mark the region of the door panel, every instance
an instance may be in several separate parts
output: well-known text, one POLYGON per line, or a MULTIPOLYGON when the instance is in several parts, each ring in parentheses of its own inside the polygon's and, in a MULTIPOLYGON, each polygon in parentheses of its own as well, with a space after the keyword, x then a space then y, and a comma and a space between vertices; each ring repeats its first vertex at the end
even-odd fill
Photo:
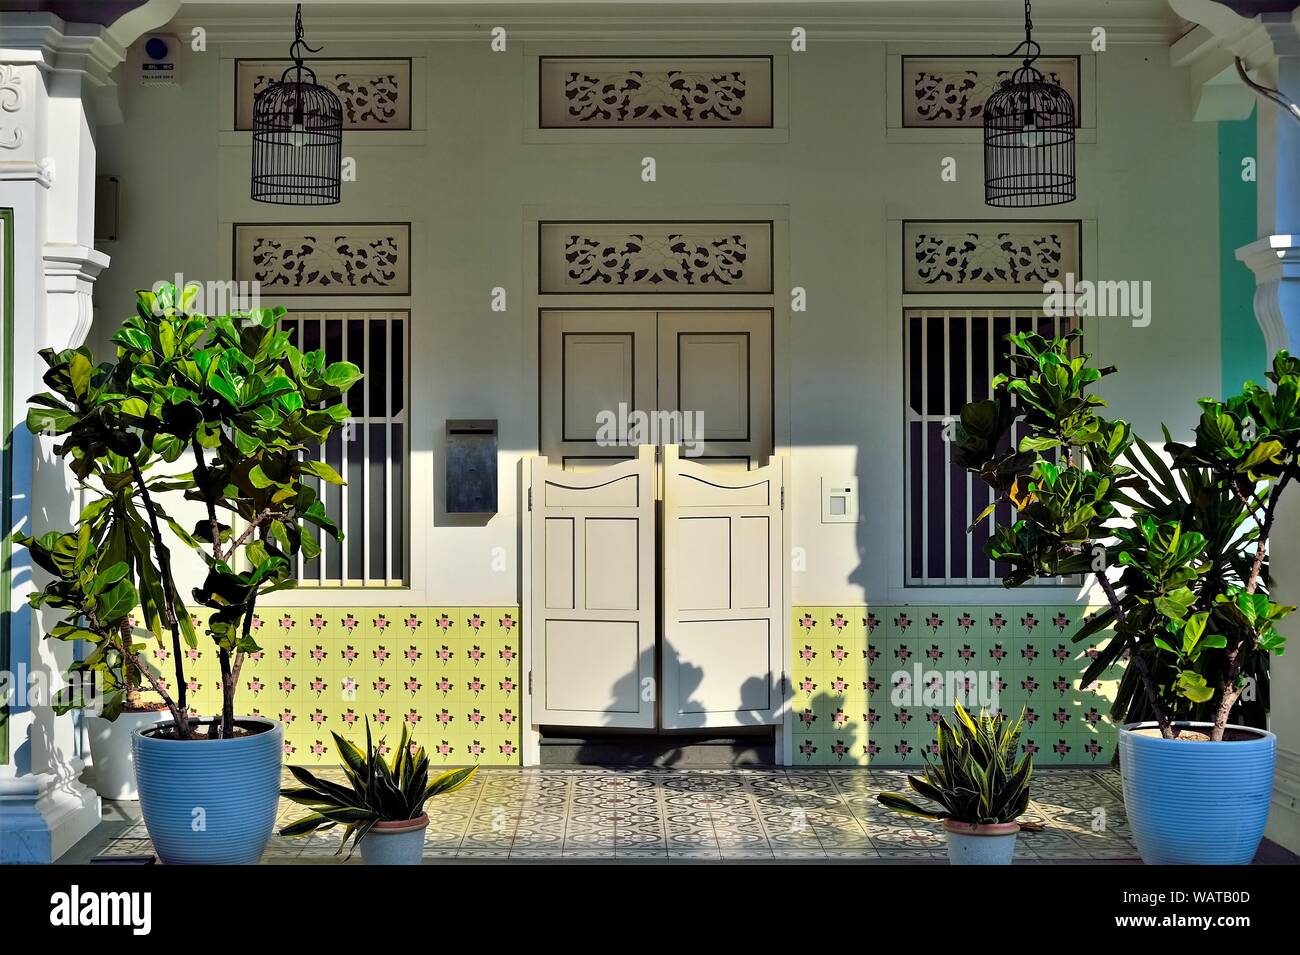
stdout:
POLYGON ((737 474, 682 458, 678 446, 665 447, 664 462, 662 725, 666 728, 720 727, 778 723, 785 617, 782 607, 782 489, 785 483, 785 458, 776 459, 765 467, 737 474))
POLYGON ((656 397, 656 313, 643 311, 546 311, 541 312, 541 451, 549 460, 568 470, 583 471, 632 457, 629 448, 597 444, 598 415, 617 413, 621 404, 630 410, 655 408, 656 397))
POLYGON ((582 474, 565 471, 542 458, 532 459, 530 493, 532 540, 531 570, 534 718, 540 724, 640 728, 654 727, 654 694, 642 691, 654 679, 656 646, 654 452, 648 445, 639 450, 638 458, 582 474))
POLYGON ((772 423, 771 314, 764 311, 711 311, 661 311, 658 322, 659 404, 660 409, 701 413, 704 441, 699 455, 691 458, 734 470, 757 467, 773 450, 772 423))

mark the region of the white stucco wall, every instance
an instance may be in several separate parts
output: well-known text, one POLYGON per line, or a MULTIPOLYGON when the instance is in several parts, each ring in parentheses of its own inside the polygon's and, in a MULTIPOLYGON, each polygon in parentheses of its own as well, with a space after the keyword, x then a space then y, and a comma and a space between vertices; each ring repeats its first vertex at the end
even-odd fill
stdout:
MULTIPOLYGON (((526 142, 526 75, 545 46, 512 41, 508 53, 491 53, 483 39, 428 43, 330 43, 323 55, 414 56, 427 110, 413 120, 424 132, 347 135, 343 152, 359 162, 359 182, 344 184, 342 204, 321 210, 256 205, 248 199, 249 133, 230 133, 230 57, 282 55, 283 45, 224 45, 184 57, 182 87, 144 89, 128 78, 121 86, 125 124, 99 132, 99 172, 121 177, 120 241, 103 245, 113 264, 96 284, 96 347, 133 308, 132 290, 179 273, 196 280, 227 278, 232 221, 412 221, 415 270, 412 498, 439 498, 445 418, 498 418, 502 443, 500 513, 484 526, 455 526, 437 515, 413 530, 412 593, 367 595, 367 603, 511 604, 518 601, 516 466, 537 447, 536 313, 527 309, 524 229, 529 208, 564 209, 574 218, 614 218, 623 210, 786 206, 789 248, 778 248, 777 274, 808 290, 809 310, 791 317, 779 306, 777 381, 777 439, 792 448, 792 542, 808 553, 808 570, 793 576, 794 603, 944 602, 942 591, 891 592, 902 528, 902 397, 889 363, 901 350, 901 309, 891 287, 891 218, 998 218, 983 205, 979 140, 948 144, 889 142, 885 131, 888 53, 963 52, 958 47, 827 41, 797 55, 781 44, 650 45, 638 40, 582 47, 589 52, 772 52, 788 75, 788 142, 555 144, 526 142), (861 480, 861 524, 820 524, 819 479, 846 474, 861 480), (657 159, 658 182, 640 181, 640 160, 648 154, 657 159), (941 157, 958 159, 959 182, 940 182, 941 157), (507 288, 509 312, 490 311, 490 289, 507 288), (507 570, 492 571, 493 548, 505 548, 507 570)), ((1079 202, 1038 216, 1083 219, 1096 247, 1084 251, 1088 277, 1152 281, 1154 320, 1146 329, 1111 320, 1096 328, 1090 348, 1124 372, 1105 384, 1116 415, 1131 417, 1149 438, 1164 419, 1177 431, 1194 421, 1196 396, 1220 390, 1215 126, 1191 122, 1185 77, 1169 68, 1165 47, 1115 44, 1096 59, 1096 140, 1079 145, 1079 202)), ((284 598, 321 600, 316 591, 284 598)))

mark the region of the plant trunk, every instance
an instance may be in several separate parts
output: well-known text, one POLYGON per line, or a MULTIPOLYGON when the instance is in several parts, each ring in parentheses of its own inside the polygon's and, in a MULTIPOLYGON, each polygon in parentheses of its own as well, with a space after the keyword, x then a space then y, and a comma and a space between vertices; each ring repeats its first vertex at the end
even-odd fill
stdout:
MULTIPOLYGON (((1154 680, 1145 660, 1140 653, 1140 647, 1134 645, 1130 650, 1130 660, 1137 669, 1150 708, 1163 738, 1172 739, 1176 736, 1166 712, 1159 703, 1154 680)), ((1106 572, 1102 570, 1094 573, 1115 613, 1117 626, 1125 622, 1125 616, 1122 605, 1106 572)))
POLYGON ((123 657, 124 665, 134 666, 139 673, 143 674, 162 699, 172 717, 178 738, 192 739, 189 722, 187 716, 161 683, 131 649, 129 639, 124 640, 119 633, 117 640, 110 638, 123 657))
POLYGON ((153 537, 153 546, 165 597, 164 608, 166 618, 171 635, 175 669, 178 683, 178 704, 182 710, 187 710, 187 687, 183 666, 183 650, 175 604, 175 584, 171 567, 170 552, 162 537, 155 508, 140 468, 132 457, 131 466, 133 478, 145 507, 153 537))
POLYGON ((218 651, 222 681, 222 710, 220 723, 221 729, 220 736, 224 739, 234 738, 234 706, 235 684, 231 666, 231 659, 229 651, 223 648, 218 651))

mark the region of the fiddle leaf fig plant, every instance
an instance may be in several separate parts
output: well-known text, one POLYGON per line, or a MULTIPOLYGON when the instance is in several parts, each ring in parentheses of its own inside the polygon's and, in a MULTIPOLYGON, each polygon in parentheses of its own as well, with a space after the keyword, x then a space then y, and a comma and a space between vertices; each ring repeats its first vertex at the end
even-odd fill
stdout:
POLYGON ((1222 740, 1234 707, 1243 721, 1262 726, 1267 704, 1267 657, 1285 650, 1277 625, 1294 609, 1269 598, 1268 547, 1282 493, 1300 474, 1300 360, 1279 351, 1267 376, 1272 388, 1251 382, 1228 400, 1200 399, 1202 413, 1191 443, 1179 443, 1163 428, 1166 461, 1124 422, 1101 416, 1106 400, 1088 390, 1116 369, 1091 367, 1088 354, 1078 354, 1077 331, 1051 340, 1030 332, 1010 335, 1010 372, 992 379, 993 397, 964 406, 955 435, 955 460, 993 488, 995 503, 976 521, 977 525, 1002 501, 1015 506, 1015 520, 994 530, 984 550, 1007 568, 1002 583, 1013 588, 1034 579, 1091 573, 1107 597, 1108 607, 1085 624, 1072 639, 1082 641, 1113 627, 1113 634, 1081 678, 1085 686, 1122 658, 1128 660, 1111 715, 1126 722, 1154 720, 1165 737, 1177 735, 1175 722, 1209 721, 1212 740, 1222 740), (1013 424, 1020 440, 1012 445, 1013 424))
MULTIPOLYGON (((82 512, 74 538, 87 538, 86 557, 100 573, 126 568, 118 580, 136 588, 145 631, 160 640, 166 628, 175 667, 175 695, 166 680, 154 684, 173 715, 177 737, 193 737, 181 661, 184 644, 195 647, 198 637, 176 583, 171 546, 178 541, 207 566, 202 585, 192 590, 193 602, 210 610, 205 633, 214 643, 221 670, 222 712, 211 732, 224 738, 234 735, 234 694, 245 655, 258 649, 251 628, 259 598, 294 585, 296 560, 320 554, 319 533, 342 537, 313 487, 317 482, 344 483, 334 469, 310 456, 350 416, 341 396, 362 377, 355 364, 325 361, 324 351, 301 352, 281 325, 282 307, 208 317, 191 310, 197 289, 163 285, 137 294, 137 311, 113 334, 117 360, 95 365, 87 349, 41 352, 49 368, 43 380, 52 390, 32 398, 27 424, 31 431, 62 439, 55 449, 94 501, 82 512), (168 510, 180 498, 202 514, 192 527, 183 526, 168 510)), ((67 626, 90 622, 87 585, 80 570, 74 582, 58 578, 33 598, 75 611, 67 626), (81 590, 52 596, 58 586, 81 590)), ((105 655, 104 626, 88 626, 97 648, 88 659, 135 661, 118 630, 117 655, 105 655)), ((36 542, 24 538, 37 560, 36 542)))

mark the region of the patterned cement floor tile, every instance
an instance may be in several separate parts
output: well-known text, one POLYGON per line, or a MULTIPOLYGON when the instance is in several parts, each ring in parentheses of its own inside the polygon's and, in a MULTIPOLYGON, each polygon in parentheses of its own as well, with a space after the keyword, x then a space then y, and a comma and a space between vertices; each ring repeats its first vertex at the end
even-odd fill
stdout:
MULTIPOLYGON (((430 801, 424 855, 427 860, 709 861, 805 861, 812 860, 943 861, 947 856, 940 827, 890 813, 877 802, 878 793, 907 791, 906 771, 843 768, 811 769, 680 770, 657 768, 493 768, 480 771, 462 791, 430 801)), ((1111 769, 1045 769, 1037 774, 1027 817, 1041 823, 1046 831, 1021 835, 1020 850, 1026 860, 1129 861, 1137 857, 1124 813, 1119 775, 1111 769)), ((334 863, 339 834, 335 831, 298 838, 273 837, 263 860, 269 863, 302 862, 334 863)), ((102 854, 139 855, 153 851, 143 822, 106 826, 102 854)), ((302 816, 303 809, 285 802, 277 814, 277 829, 302 816)), ((335 768, 313 770, 334 782, 344 778, 335 768)))

